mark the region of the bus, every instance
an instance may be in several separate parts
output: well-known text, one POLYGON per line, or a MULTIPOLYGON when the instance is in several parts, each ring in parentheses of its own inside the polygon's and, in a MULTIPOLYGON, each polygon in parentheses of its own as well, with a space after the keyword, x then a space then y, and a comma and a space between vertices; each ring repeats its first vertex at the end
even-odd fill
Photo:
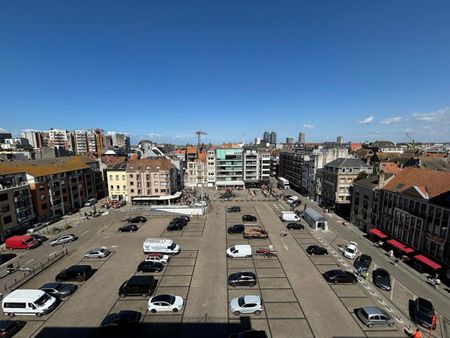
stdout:
POLYGON ((290 189, 289 181, 287 179, 280 177, 278 179, 278 188, 281 189, 290 189))

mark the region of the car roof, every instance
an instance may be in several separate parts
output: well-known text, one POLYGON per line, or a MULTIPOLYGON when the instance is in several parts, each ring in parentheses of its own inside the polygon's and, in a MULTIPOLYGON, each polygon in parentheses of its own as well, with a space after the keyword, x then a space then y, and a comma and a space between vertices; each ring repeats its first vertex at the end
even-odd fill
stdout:
POLYGON ((131 318, 135 317, 135 315, 139 313, 140 315, 140 312, 131 310, 123 310, 117 313, 116 314, 117 317, 123 319, 127 318, 131 318))
POLYGON ((17 321, 11 320, 0 320, 0 330, 3 331, 7 329, 15 323, 17 321))
POLYGON ((250 249, 251 251, 251 245, 243 244, 239 244, 241 245, 234 245, 233 247, 236 249, 250 249))
POLYGON ((13 291, 9 294, 4 297, 3 300, 5 300, 9 298, 25 298, 27 299, 32 298, 36 298, 36 299, 42 296, 45 292, 41 290, 35 289, 18 289, 13 291))
POLYGON ((377 307, 372 306, 370 307, 363 307, 362 309, 369 315, 387 315, 383 310, 377 307))
POLYGON ((93 268, 89 265, 73 265, 66 269, 66 271, 79 271, 88 269, 92 269, 93 268))
POLYGON ((260 301, 260 297, 256 295, 245 295, 244 298, 245 302, 248 303, 259 303, 260 301))
POLYGON ((162 294, 152 297, 152 301, 164 301, 169 302, 167 301, 172 300, 172 297, 176 297, 174 295, 170 294, 162 294))
POLYGON ((62 283, 53 282, 51 283, 47 283, 42 286, 41 289, 46 288, 55 288, 61 284, 62 283))
POLYGON ((156 279, 152 276, 133 276, 128 280, 127 284, 146 284, 156 279))
POLYGON ((419 297, 418 296, 417 301, 419 305, 419 306, 429 309, 433 309, 433 304, 429 300, 419 297))

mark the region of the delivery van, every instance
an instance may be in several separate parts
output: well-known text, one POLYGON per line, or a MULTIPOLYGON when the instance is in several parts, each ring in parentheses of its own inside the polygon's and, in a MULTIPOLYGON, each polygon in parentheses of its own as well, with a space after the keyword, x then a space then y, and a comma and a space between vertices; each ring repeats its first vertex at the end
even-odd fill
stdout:
POLYGON ((228 258, 242 258, 251 257, 252 255, 252 250, 250 245, 236 245, 227 249, 226 254, 228 258))
POLYGON ((295 212, 289 211, 281 211, 281 215, 280 217, 282 221, 291 222, 297 222, 301 219, 300 218, 295 212))
POLYGON ((5 296, 2 301, 2 307, 4 314, 9 316, 20 315, 35 315, 39 317, 52 311, 59 304, 56 298, 41 290, 31 289, 18 289, 5 296))
POLYGON ((144 254, 151 253, 178 254, 180 251, 180 246, 176 244, 176 243, 169 239, 163 238, 146 238, 143 244, 143 248, 144 254))
POLYGON ((40 242, 35 239, 31 236, 27 235, 20 235, 22 236, 17 235, 19 236, 14 236, 10 237, 5 240, 5 245, 7 249, 30 249, 39 246, 40 242))

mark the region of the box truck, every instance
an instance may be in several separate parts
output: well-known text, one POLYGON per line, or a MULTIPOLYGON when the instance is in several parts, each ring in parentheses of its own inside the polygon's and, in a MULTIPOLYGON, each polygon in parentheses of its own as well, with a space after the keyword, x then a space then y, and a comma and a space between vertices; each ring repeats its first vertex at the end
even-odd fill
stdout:
POLYGON ((17 235, 19 236, 14 236, 10 237, 5 240, 5 245, 7 249, 30 249, 39 246, 40 242, 35 239, 31 236, 27 235, 20 235, 22 236, 17 235))

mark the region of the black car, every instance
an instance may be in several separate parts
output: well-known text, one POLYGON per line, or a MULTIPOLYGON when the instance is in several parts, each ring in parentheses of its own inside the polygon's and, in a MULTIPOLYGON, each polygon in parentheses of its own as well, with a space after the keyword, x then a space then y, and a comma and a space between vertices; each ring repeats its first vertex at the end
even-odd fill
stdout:
POLYGON ((140 272, 159 272, 163 270, 164 266, 163 264, 158 262, 152 261, 142 261, 138 266, 137 271, 140 272))
POLYGON ((380 268, 376 269, 372 272, 373 283, 378 287, 383 290, 387 291, 391 290, 391 283, 390 276, 389 272, 384 269, 380 268))
POLYGON ((251 215, 243 215, 242 217, 242 221, 245 222, 247 221, 252 222, 256 222, 257 220, 257 218, 255 216, 251 215))
POLYGON ((68 281, 77 281, 79 282, 88 280, 92 275, 93 275, 94 271, 90 265, 74 265, 60 272, 55 278, 57 282, 68 281))
POLYGON ((183 229, 185 225, 182 223, 172 223, 167 226, 167 231, 172 231, 183 230, 183 229))
POLYGON ((236 213, 241 211, 241 210, 240 206, 231 206, 233 207, 229 207, 227 210, 228 213, 236 213))
MULTIPOLYGON (((412 302, 411 315, 412 320, 428 329, 432 328, 432 319, 435 314, 434 308, 432 302, 426 299, 418 297, 412 302)), ((436 329, 436 324, 434 324, 432 329, 436 329)))
POLYGON ((330 283, 336 284, 343 283, 350 283, 355 284, 357 281, 357 277, 352 273, 346 271, 338 270, 332 270, 325 272, 323 275, 326 280, 330 283))
POLYGON ((128 224, 123 226, 118 229, 119 232, 134 232, 138 230, 140 228, 137 225, 133 224, 128 224))
POLYGON ((186 215, 181 215, 183 216, 179 216, 176 218, 184 219, 187 223, 190 222, 190 217, 186 215))
POLYGON ((106 316, 102 322, 101 325, 102 328, 116 328, 127 327, 133 325, 139 324, 142 315, 140 312, 129 310, 124 310, 117 313, 113 313, 106 316))
POLYGON ((252 272, 237 272, 229 275, 228 279, 228 283, 229 285, 234 287, 239 286, 254 286, 257 284, 256 275, 252 272))
POLYGON ((0 320, 0 337, 12 337, 26 325, 26 321, 8 320, 0 320))
POLYGON ((73 293, 75 292, 78 287, 77 285, 68 283, 68 284, 64 283, 60 283, 56 282, 57 283, 47 283, 40 287, 40 290, 44 291, 49 294, 55 297, 59 298, 63 298, 67 297, 73 293))
POLYGON ((261 330, 247 330, 239 333, 230 335, 229 338, 266 338, 268 337, 265 331, 261 330))
POLYGON ((313 256, 316 255, 328 255, 328 250, 320 246, 316 245, 310 245, 306 250, 307 253, 313 256))
POLYGON ((187 225, 188 221, 186 218, 182 217, 177 217, 173 219, 172 219, 170 223, 171 224, 182 224, 187 225))
POLYGON ((140 296, 147 297, 152 295, 156 289, 157 281, 153 276, 133 276, 128 280, 123 283, 119 289, 119 297, 132 296, 140 296))
POLYGON ((243 224, 235 224, 235 225, 228 227, 228 233, 242 233, 244 231, 244 227, 245 228, 243 224))
POLYGON ((354 265, 358 272, 359 271, 364 272, 368 270, 370 266, 372 261, 372 257, 368 255, 364 254, 362 254, 355 259, 354 265))
POLYGON ((49 239, 45 236, 37 234, 32 234, 29 236, 33 237, 33 238, 41 243, 42 243, 48 240, 49 239))
POLYGON ((142 216, 135 216, 137 217, 133 217, 126 220, 130 223, 145 223, 147 221, 146 217, 142 216))
POLYGON ((287 229, 297 229, 302 230, 304 229, 304 225, 303 225, 299 223, 289 223, 286 225, 287 229))
POLYGON ((2 253, 4 254, 0 254, 0 264, 2 264, 16 257, 17 256, 16 254, 8 253, 2 253))

